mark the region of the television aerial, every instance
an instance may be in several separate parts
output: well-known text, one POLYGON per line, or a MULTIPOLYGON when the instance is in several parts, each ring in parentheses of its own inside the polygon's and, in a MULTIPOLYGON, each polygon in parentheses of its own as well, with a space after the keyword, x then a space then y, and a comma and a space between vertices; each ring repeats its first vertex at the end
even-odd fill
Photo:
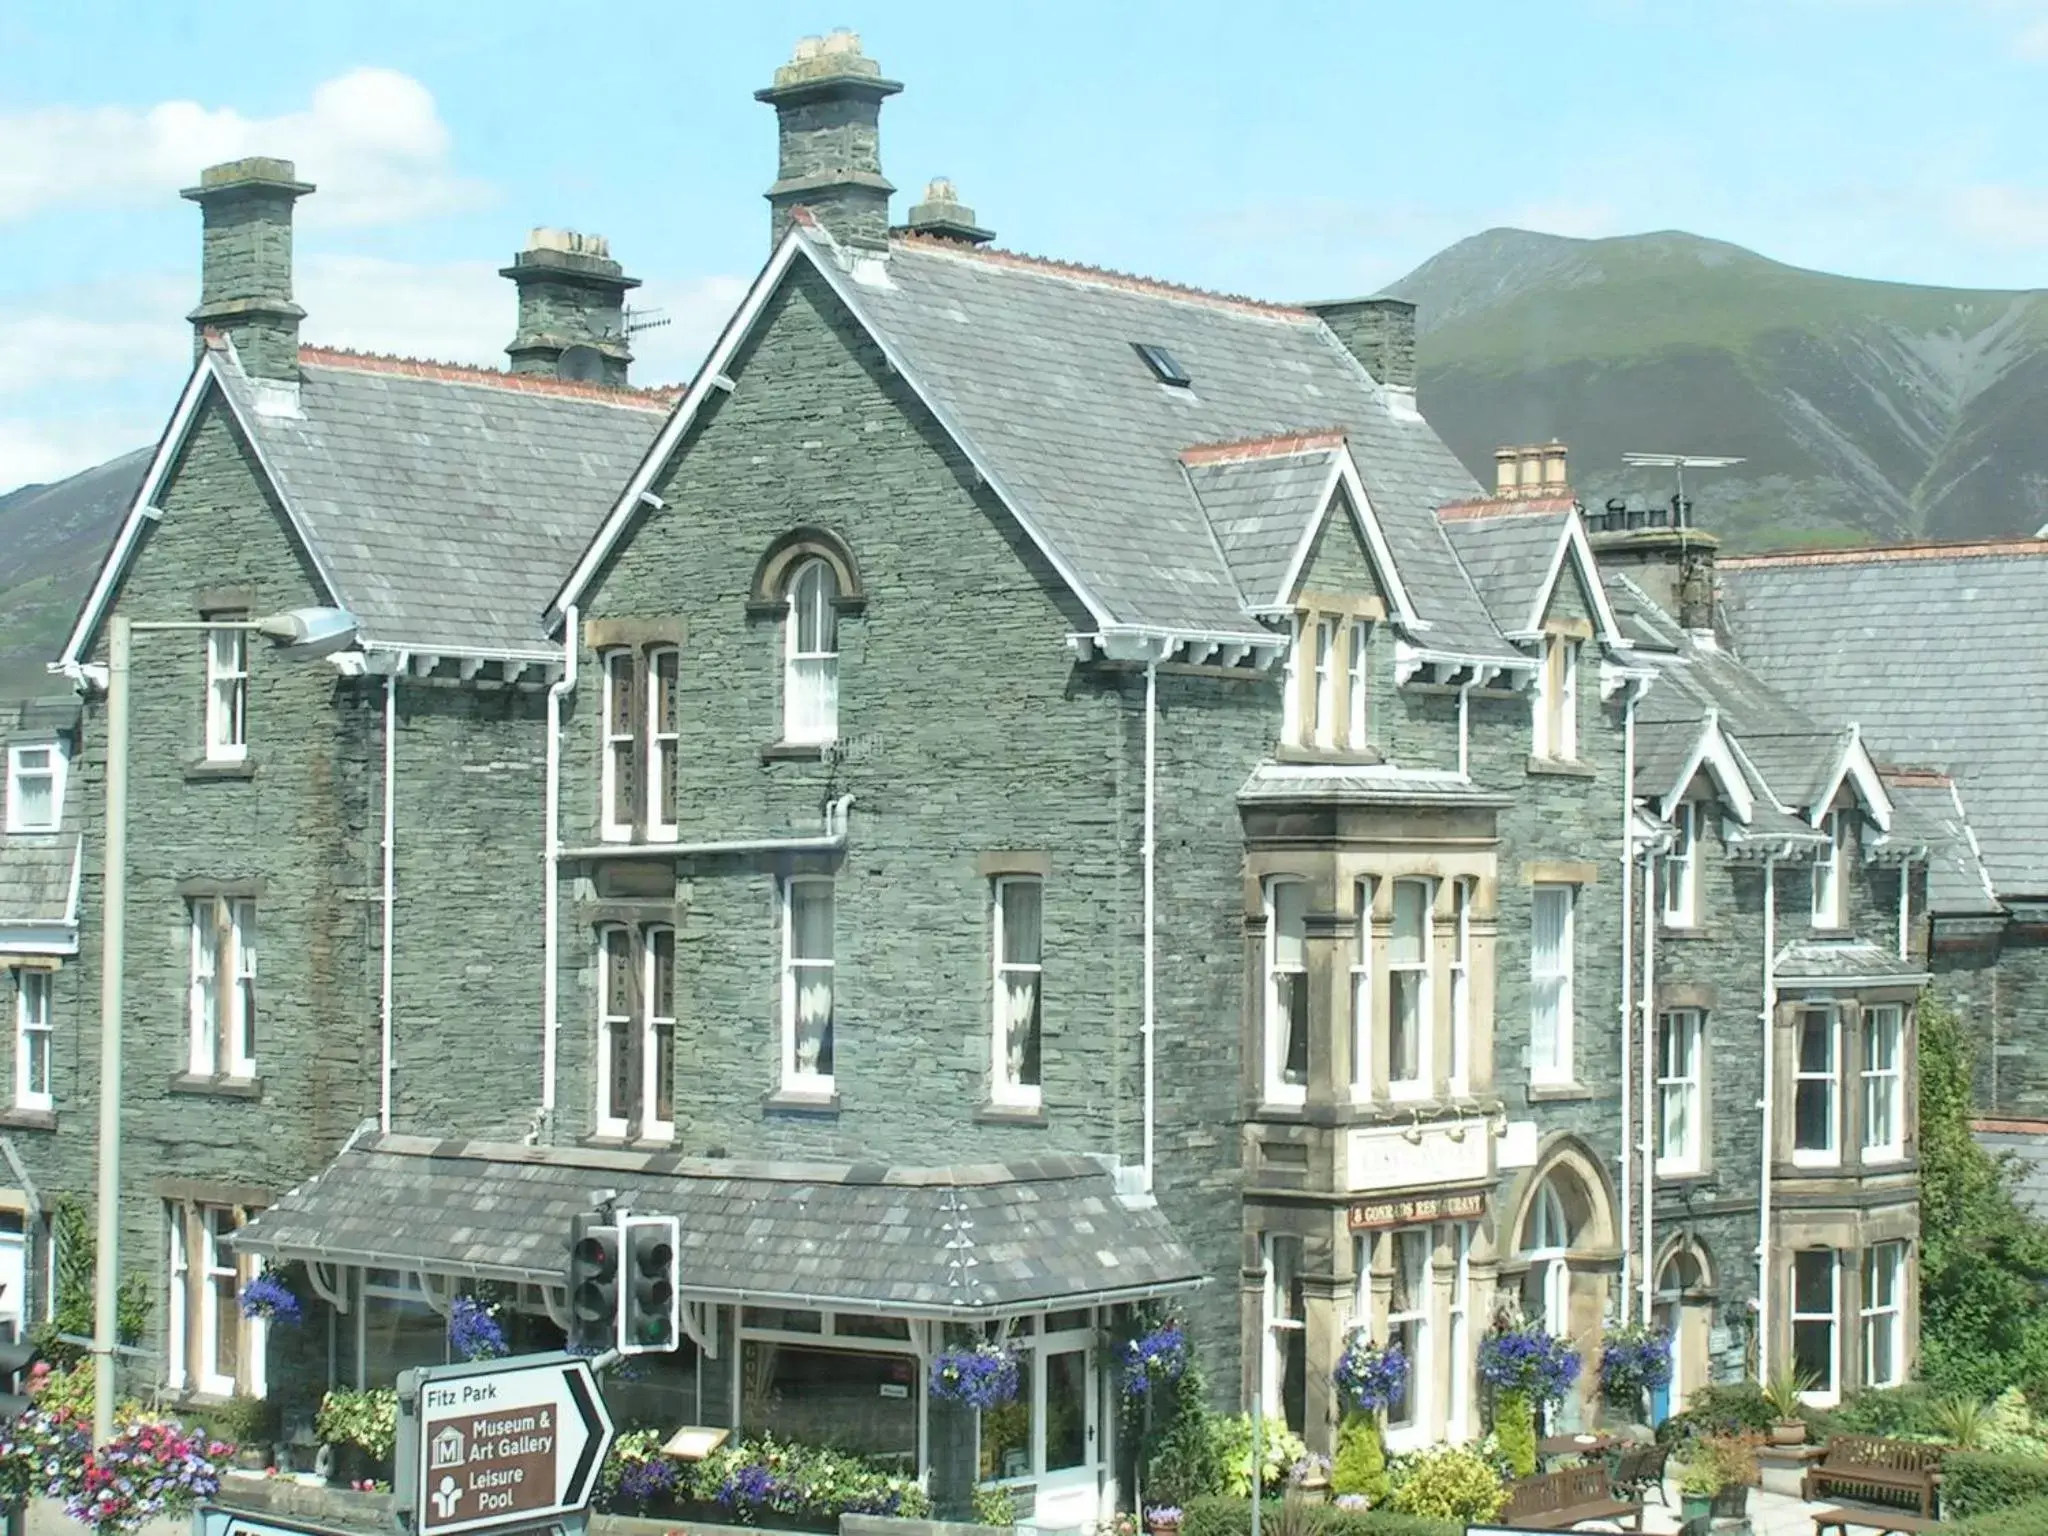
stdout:
POLYGON ((1684 473, 1687 468, 1701 469, 1730 467, 1746 462, 1745 458, 1728 456, 1641 452, 1624 452, 1622 458, 1625 465, 1634 468, 1672 468, 1676 476, 1676 491, 1672 504, 1677 526, 1688 526, 1690 504, 1684 493, 1684 473))

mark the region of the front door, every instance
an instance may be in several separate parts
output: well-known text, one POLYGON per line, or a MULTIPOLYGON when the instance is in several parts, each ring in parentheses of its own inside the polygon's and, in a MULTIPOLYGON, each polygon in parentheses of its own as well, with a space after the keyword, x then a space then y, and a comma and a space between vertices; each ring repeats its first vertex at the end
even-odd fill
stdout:
POLYGON ((1036 1416, 1041 1435, 1041 1469, 1032 1524, 1044 1531, 1092 1529, 1098 1519, 1100 1472, 1097 1375, 1092 1331, 1045 1335, 1033 1386, 1038 1399, 1036 1416))

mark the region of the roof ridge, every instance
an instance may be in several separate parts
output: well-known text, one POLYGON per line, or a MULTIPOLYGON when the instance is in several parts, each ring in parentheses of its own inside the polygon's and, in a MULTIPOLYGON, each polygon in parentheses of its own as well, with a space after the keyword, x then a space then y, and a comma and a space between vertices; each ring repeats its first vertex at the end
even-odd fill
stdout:
POLYGON ((1345 444, 1346 435, 1340 427, 1328 427, 1288 433, 1270 434, 1191 445, 1181 450, 1179 457, 1182 463, 1190 465, 1297 455, 1339 448, 1345 444))
POLYGON ((680 386, 645 388, 603 385, 585 381, 565 380, 537 374, 517 374, 480 365, 452 363, 302 343, 299 349, 299 363, 351 370, 582 399, 634 409, 668 411, 682 394, 680 386))
POLYGON ((1878 770, 1881 779, 1897 787, 1930 788, 1947 788, 1953 785, 1953 777, 1944 770, 1924 767, 1904 766, 1886 767, 1880 766, 1878 770))
POLYGON ((1575 498, 1568 495, 1561 497, 1507 498, 1493 496, 1443 504, 1436 509, 1439 518, 1458 519, 1472 519, 1481 517, 1534 516, 1554 516, 1574 510, 1578 504, 1575 498))
POLYGON ((891 235, 892 243, 912 249, 997 266, 1036 271, 1125 290, 1305 322, 1319 319, 1311 310, 1243 295, 1212 290, 1088 264, 1067 261, 991 246, 968 247, 947 239, 911 234, 891 235))
POLYGON ((1721 557, 1718 563, 1723 568, 1766 568, 1805 565, 1872 563, 1895 561, 2048 555, 2048 539, 2017 534, 2007 539, 1945 542, 1930 541, 1824 550, 1769 552, 1721 557))

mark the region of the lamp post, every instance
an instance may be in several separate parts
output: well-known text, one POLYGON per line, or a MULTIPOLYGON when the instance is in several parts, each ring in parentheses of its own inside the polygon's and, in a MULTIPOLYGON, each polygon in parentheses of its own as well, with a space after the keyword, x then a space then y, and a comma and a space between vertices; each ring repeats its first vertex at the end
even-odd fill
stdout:
POLYGON ((294 659, 317 659, 353 645, 359 628, 353 616, 338 608, 301 608, 251 621, 132 621, 117 613, 109 620, 101 1003, 94 1330, 95 1383, 93 1437, 96 1446, 112 1438, 115 1397, 114 1368, 118 1342, 120 1133, 126 874, 128 704, 131 638, 134 632, 239 630, 260 634, 294 659))

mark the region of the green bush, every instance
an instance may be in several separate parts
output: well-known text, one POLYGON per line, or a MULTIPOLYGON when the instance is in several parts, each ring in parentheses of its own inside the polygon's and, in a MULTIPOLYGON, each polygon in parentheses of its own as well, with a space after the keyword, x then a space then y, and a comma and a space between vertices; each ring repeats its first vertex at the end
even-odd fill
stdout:
MULTIPOLYGON (((1222 1453, 1223 1491, 1231 1496, 1249 1499, 1253 1485, 1253 1427, 1250 1414, 1224 1418, 1216 1426, 1222 1453)), ((1303 1440, 1288 1429, 1283 1419, 1267 1417, 1261 1430, 1259 1448, 1261 1464, 1258 1481, 1263 1491, 1276 1491, 1284 1482, 1294 1463, 1307 1453, 1303 1440)))
POLYGON ((1494 1404, 1493 1431, 1501 1454, 1516 1477, 1526 1477, 1535 1474, 1537 1442, 1534 1407, 1527 1395, 1518 1391, 1503 1391, 1498 1394, 1494 1404))
MULTIPOLYGON (((1353 1511, 1327 1506, 1306 1506, 1313 1511, 1316 1536, 1463 1536, 1466 1521, 1435 1518, 1380 1509, 1353 1511)), ((1250 1536, 1250 1500, 1213 1496, 1185 1505, 1181 1536, 1250 1536)), ((1288 1516, 1281 1500, 1265 1500, 1262 1510, 1262 1529, 1278 1531, 1288 1516)))
POLYGON ((1399 1513, 1476 1522, 1492 1520, 1506 1499, 1505 1487, 1493 1468, 1476 1452, 1461 1447, 1442 1446, 1402 1459, 1387 1507, 1399 1513))
POLYGON ((1767 1430, 1777 1417, 1765 1401, 1761 1387, 1752 1380, 1736 1385, 1704 1385, 1691 1395, 1683 1412, 1668 1417, 1655 1431, 1660 1444, 1675 1445, 1685 1444, 1703 1434, 1724 1435, 1767 1430))
POLYGON ((1333 1494, 1362 1496, 1377 1503, 1385 1499, 1389 1486, 1383 1439, 1377 1420, 1369 1415, 1353 1413, 1346 1416, 1340 1428, 1337 1449, 1330 1473, 1330 1486, 1333 1494))
POLYGON ((1955 1517, 1974 1515, 2048 1498, 2048 1460, 1984 1452, 1955 1451, 1943 1459, 1942 1505, 1945 1513, 1955 1517))
POLYGON ((1944 1528, 1955 1536, 2039 1536, 2048 1530, 2048 1498, 1967 1518, 1944 1528))
POLYGON ((1897 1388, 1864 1390, 1850 1395, 1839 1407, 1809 1416, 1809 1423, 1823 1439, 1827 1434, 1867 1435, 1888 1438, 1912 1438, 1928 1436, 1934 1432, 1934 1410, 1938 1399, 1923 1385, 1915 1384, 1897 1388))
POLYGON ((2034 1416, 2025 1393, 2016 1387, 2009 1388, 1991 1404, 1984 1429, 1982 1450, 2048 1459, 2048 1425, 2034 1416))
POLYGON ((334 1388, 325 1395, 315 1416, 315 1431, 321 1440, 332 1445, 351 1444, 366 1452, 376 1463, 388 1465, 393 1457, 397 1424, 397 1398, 395 1390, 334 1388))

